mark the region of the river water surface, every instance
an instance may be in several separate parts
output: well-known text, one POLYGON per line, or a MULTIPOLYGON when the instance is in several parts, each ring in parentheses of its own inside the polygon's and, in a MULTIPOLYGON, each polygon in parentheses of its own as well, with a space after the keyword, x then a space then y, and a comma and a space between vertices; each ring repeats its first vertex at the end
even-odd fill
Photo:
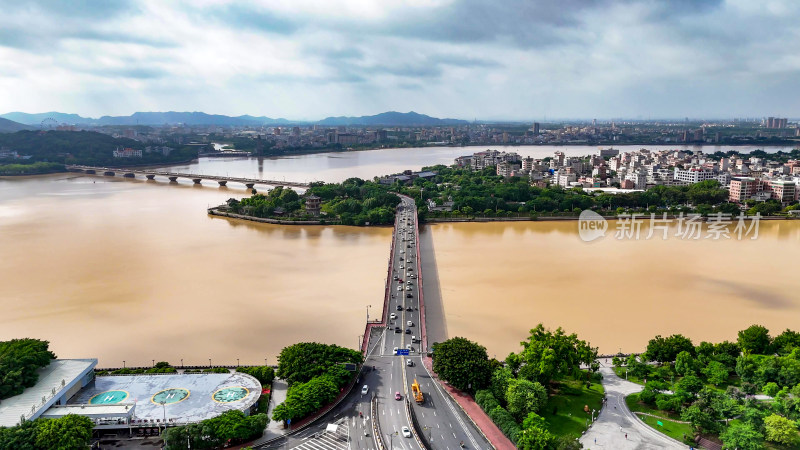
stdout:
MULTIPOLYGON (((101 366, 141 365, 164 359, 175 364, 237 363, 273 362, 281 347, 306 339, 357 347, 369 304, 372 316, 379 315, 391 233, 389 228, 273 226, 208 217, 205 208, 249 193, 240 185, 219 188, 215 182, 193 187, 188 179, 174 184, 68 174, 0 180, 0 340, 26 336, 47 339, 59 357, 99 357, 101 366)), ((464 335, 487 346, 490 354, 507 355, 538 321, 552 327, 561 325, 605 351, 640 350, 654 334, 681 332, 695 339, 733 339, 737 330, 758 321, 776 332, 788 326, 797 328, 800 286, 792 253, 800 240, 800 227, 796 222, 762 223, 760 239, 751 242, 599 241, 588 245, 578 239, 576 223, 512 223, 432 225, 426 232, 432 233, 449 335, 464 335)), ((474 148, 400 149, 307 155, 272 159, 206 159, 172 168, 186 172, 305 181, 312 180, 339 181, 355 175, 364 178, 439 163, 450 164, 453 157, 479 150, 474 148)), ((546 156, 556 149, 576 154, 590 154, 595 148, 513 147, 522 154, 546 156)))

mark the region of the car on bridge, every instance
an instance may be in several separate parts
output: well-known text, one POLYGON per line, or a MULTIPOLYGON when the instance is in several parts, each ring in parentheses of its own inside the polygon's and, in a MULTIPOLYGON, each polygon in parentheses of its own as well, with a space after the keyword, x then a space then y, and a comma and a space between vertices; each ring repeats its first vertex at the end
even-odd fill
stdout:
POLYGON ((401 433, 403 436, 404 437, 409 438, 411 437, 411 433, 408 427, 407 426, 403 426, 401 429, 401 433))
POLYGON ((399 392, 395 392, 395 399, 397 400, 401 400, 402 398, 400 393, 399 392))

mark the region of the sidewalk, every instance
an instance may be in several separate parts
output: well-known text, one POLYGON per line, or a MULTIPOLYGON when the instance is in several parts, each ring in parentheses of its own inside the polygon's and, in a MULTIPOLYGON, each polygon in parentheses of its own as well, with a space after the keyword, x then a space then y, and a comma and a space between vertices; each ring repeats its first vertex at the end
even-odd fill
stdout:
POLYGON ((271 390, 270 401, 267 413, 270 420, 264 433, 261 438, 248 445, 254 445, 261 444, 277 437, 285 435, 288 431, 288 429, 283 429, 283 425, 282 421, 276 421, 272 420, 272 415, 275 407, 285 401, 287 395, 288 387, 287 382, 284 380, 275 378, 273 381, 271 390))
POLYGON ((625 401, 625 397, 633 393, 640 392, 644 386, 624 380, 616 375, 611 368, 603 365, 600 370, 603 376, 602 386, 606 389, 607 403, 601 410, 597 418, 580 440, 586 449, 685 449, 689 446, 683 444, 653 429, 641 421, 629 410, 625 401))
POLYGON ((488 440, 496 450, 513 450, 517 448, 502 432, 474 400, 472 397, 454 388, 448 384, 440 380, 433 370, 431 358, 425 357, 423 363, 434 378, 434 382, 439 383, 443 388, 456 402, 468 417, 488 440))

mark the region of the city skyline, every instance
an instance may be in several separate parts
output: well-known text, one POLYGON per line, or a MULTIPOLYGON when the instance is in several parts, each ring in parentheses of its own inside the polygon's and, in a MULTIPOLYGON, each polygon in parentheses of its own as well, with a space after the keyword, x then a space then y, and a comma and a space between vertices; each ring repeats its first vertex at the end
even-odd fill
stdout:
POLYGON ((632 119, 768 117, 798 117, 800 61, 787 43, 796 42, 800 5, 783 0, 759 4, 737 1, 674 2, 508 2, 492 5, 466 0, 382 4, 360 1, 322 2, 312 0, 278 4, 211 1, 163 4, 155 1, 71 2, 67 5, 44 1, 18 3, 2 0, 4 14, 0 22, 0 111, 59 111, 93 117, 130 114, 137 111, 203 111, 214 114, 280 117, 309 122, 330 116, 358 116, 390 111, 416 111, 436 117, 505 121, 627 118, 632 119))

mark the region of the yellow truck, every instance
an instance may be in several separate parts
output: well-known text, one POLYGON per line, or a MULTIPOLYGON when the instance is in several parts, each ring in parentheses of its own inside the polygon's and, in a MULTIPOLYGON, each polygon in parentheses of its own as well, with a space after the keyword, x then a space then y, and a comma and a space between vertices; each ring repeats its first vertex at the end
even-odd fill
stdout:
POLYGON ((415 400, 418 404, 422 404, 424 401, 424 397, 421 391, 420 386, 416 379, 414 379, 414 382, 411 387, 412 388, 412 392, 415 400))

